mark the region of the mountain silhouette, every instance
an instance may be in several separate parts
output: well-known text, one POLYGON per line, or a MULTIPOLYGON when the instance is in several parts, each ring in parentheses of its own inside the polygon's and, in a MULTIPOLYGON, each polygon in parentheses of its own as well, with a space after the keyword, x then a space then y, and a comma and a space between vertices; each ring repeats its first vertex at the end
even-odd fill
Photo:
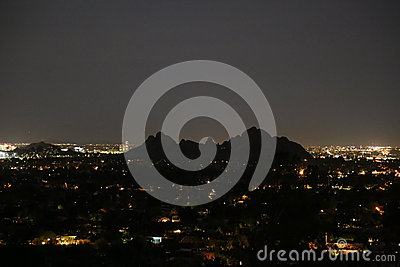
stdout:
MULTIPOLYGON (((201 147, 208 146, 213 139, 209 139, 205 144, 183 139, 178 144, 171 138, 163 133, 159 132, 154 136, 149 136, 143 144, 127 152, 126 157, 130 159, 146 159, 147 152, 152 161, 168 161, 163 149, 161 138, 164 140, 165 150, 171 151, 172 146, 178 146, 184 155, 190 159, 195 159, 199 157, 201 147)), ((286 137, 272 137, 265 131, 253 127, 247 130, 247 134, 250 141, 250 155, 249 162, 257 162, 260 153, 261 145, 261 136, 264 136, 268 140, 272 138, 276 139, 276 150, 274 162, 277 163, 283 163, 301 161, 305 159, 311 159, 312 157, 301 145, 295 142, 291 141, 286 137)), ((246 136, 242 134, 231 138, 231 139, 217 145, 216 161, 223 160, 229 160, 231 146, 233 146, 240 151, 245 151, 246 147, 246 143, 244 139, 246 136)))

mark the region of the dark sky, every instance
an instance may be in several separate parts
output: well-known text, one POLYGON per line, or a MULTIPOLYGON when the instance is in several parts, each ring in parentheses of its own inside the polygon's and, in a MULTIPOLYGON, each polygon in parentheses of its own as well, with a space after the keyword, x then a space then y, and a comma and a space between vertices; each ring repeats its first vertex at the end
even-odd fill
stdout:
POLYGON ((230 64, 242 70, 255 80, 269 99, 277 124, 277 132, 305 145, 332 144, 379 144, 400 145, 399 105, 400 101, 400 1, 321 1, 164 1, 13 1, 1 0, 0 5, 0 141, 25 141, 120 142, 122 120, 126 106, 133 92, 142 81, 156 71, 174 63, 195 59, 215 60, 230 64))

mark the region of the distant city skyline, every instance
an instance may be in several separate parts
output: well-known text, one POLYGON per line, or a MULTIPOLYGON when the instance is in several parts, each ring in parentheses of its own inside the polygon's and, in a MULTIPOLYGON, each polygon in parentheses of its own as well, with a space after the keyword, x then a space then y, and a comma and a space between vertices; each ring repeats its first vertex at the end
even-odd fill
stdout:
MULTIPOLYGON (((339 1, 275 2, 203 1, 199 2, 167 1, 140 2, 122 1, 116 3, 101 1, 67 2, 61 1, 7 1, 0 2, 0 32, 2 39, 0 46, 0 98, 1 102, 0 125, 0 142, 36 142, 121 143, 122 121, 126 107, 133 92, 144 80, 155 72, 174 63, 195 59, 206 59, 224 62, 240 69, 256 81, 268 99, 275 116, 278 136, 284 136, 305 146, 320 145, 384 145, 399 146, 400 52, 400 19, 400 3, 396 1, 339 1)), ((194 127, 186 128, 182 137, 195 139, 207 132, 208 127, 194 127)), ((194 92, 196 88, 188 85, 184 90, 194 92)), ((212 132, 222 138, 221 130, 212 132)), ((215 91, 212 86, 203 90, 215 91)))

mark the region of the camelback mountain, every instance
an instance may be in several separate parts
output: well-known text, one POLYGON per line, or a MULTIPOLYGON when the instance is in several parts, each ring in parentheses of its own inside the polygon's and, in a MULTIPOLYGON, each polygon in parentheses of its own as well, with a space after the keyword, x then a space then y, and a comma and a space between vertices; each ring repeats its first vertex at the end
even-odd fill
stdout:
MULTIPOLYGON (((170 137, 159 132, 154 136, 149 136, 144 144, 133 149, 128 152, 127 157, 131 159, 140 159, 145 158, 143 153, 148 153, 153 161, 158 161, 167 160, 161 142, 161 136, 163 135, 164 144, 168 150, 171 146, 179 146, 183 154, 190 159, 195 159, 200 156, 200 147, 209 145, 213 142, 212 139, 208 139, 206 143, 198 143, 194 141, 182 139, 178 144, 170 137)), ((258 156, 260 152, 261 144, 261 140, 260 136, 263 135, 269 138, 276 138, 276 151, 274 161, 275 164, 303 161, 305 159, 310 159, 313 157, 299 144, 292 141, 285 137, 272 137, 265 131, 252 127, 247 132, 250 142, 250 155, 249 162, 254 162, 258 161, 258 156)), ((229 159, 231 143, 240 148, 246 145, 243 134, 219 144, 217 144, 217 151, 215 159, 216 161, 229 159)))

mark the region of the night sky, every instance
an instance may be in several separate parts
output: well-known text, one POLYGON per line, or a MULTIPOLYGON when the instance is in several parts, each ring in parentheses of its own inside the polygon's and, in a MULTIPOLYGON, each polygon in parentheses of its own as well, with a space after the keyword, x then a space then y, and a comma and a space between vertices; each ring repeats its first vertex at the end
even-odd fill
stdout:
MULTIPOLYGON (((278 135, 283 135, 304 145, 359 144, 400 145, 400 51, 400 1, 251 1, 59 1, 12 1, 1 0, 0 5, 0 142, 30 142, 43 140, 51 142, 120 142, 123 116, 131 95, 140 83, 156 71, 175 63, 195 59, 204 59, 220 61, 237 67, 254 79, 263 90, 275 115, 278 135)), ((186 137, 191 137, 189 129, 186 137)))

